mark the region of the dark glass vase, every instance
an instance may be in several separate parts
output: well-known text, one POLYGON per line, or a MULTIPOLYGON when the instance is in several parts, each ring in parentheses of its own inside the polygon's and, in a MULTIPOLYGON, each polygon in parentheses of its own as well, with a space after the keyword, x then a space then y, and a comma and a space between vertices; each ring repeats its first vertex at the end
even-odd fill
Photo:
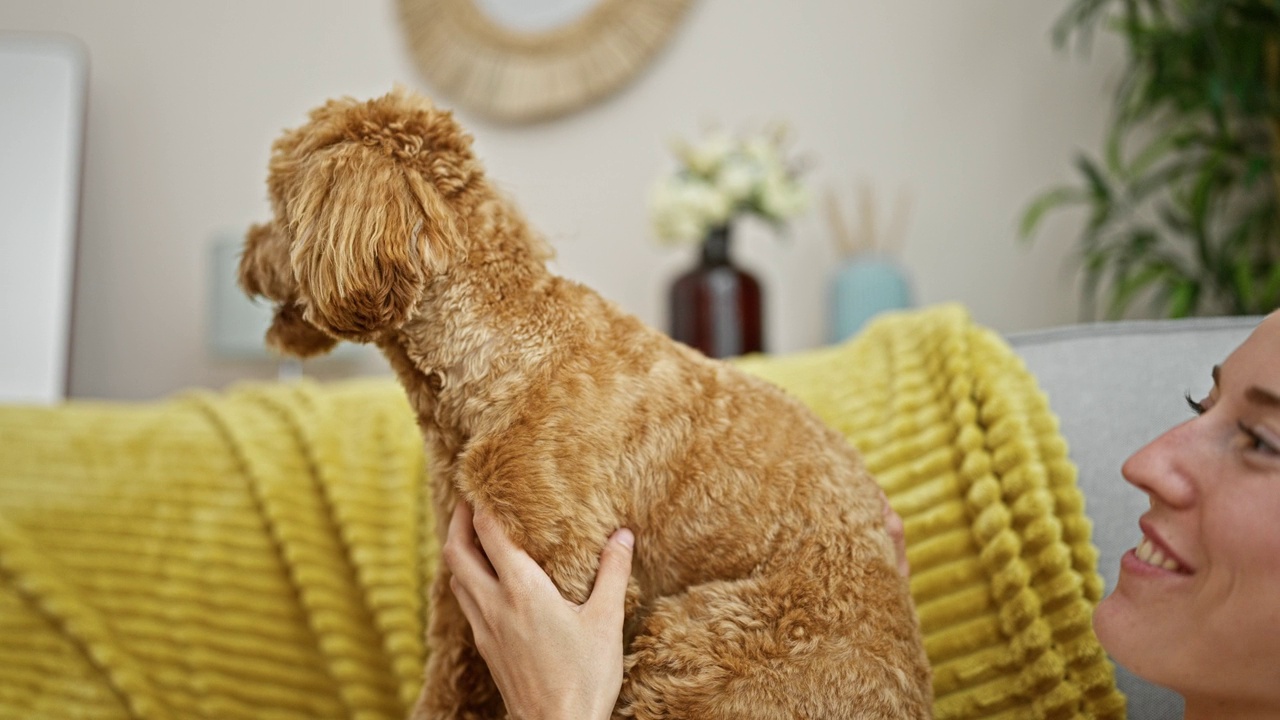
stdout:
POLYGON ((670 292, 670 330, 673 338, 694 348, 713 358, 726 358, 764 350, 762 327, 762 292, 759 282, 749 273, 733 265, 730 255, 731 237, 729 226, 712 229, 702 243, 699 265, 675 279, 670 292))

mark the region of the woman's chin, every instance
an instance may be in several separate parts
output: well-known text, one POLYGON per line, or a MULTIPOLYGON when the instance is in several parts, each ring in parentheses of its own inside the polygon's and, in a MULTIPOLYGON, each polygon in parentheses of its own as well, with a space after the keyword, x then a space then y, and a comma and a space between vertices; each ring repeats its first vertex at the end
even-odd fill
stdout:
POLYGON ((1100 643, 1113 661, 1151 682, 1167 686, 1170 679, 1177 676, 1178 654, 1175 647, 1170 647, 1171 639, 1180 635, 1173 627, 1161 627, 1160 613, 1133 600, 1120 588, 1103 599, 1096 608, 1093 617, 1093 628, 1100 643))
POLYGON ((1148 628, 1144 622, 1144 616, 1121 592, 1113 592, 1099 603, 1093 614, 1093 628, 1100 643, 1114 661, 1136 672, 1138 666, 1144 665, 1140 652, 1146 642, 1142 636, 1148 628))
POLYGON ((1092 620, 1094 632, 1106 651, 1114 657, 1115 653, 1111 646, 1118 641, 1115 631, 1117 623, 1116 615, 1121 610, 1115 606, 1123 602, 1114 592, 1102 599, 1094 611, 1092 620))

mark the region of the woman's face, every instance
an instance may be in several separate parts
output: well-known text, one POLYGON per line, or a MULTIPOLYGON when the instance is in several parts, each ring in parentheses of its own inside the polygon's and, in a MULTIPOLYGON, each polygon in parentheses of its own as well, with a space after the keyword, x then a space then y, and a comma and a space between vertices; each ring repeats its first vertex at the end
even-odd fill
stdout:
POLYGON ((1099 638, 1116 660, 1139 675, 1180 692, 1191 703, 1236 703, 1280 707, 1280 313, 1273 313, 1214 372, 1214 387, 1206 398, 1192 398, 1195 416, 1162 435, 1130 458, 1123 467, 1124 478, 1149 496, 1151 509, 1140 518, 1141 542, 1122 558, 1118 587, 1100 605, 1093 619, 1099 638))

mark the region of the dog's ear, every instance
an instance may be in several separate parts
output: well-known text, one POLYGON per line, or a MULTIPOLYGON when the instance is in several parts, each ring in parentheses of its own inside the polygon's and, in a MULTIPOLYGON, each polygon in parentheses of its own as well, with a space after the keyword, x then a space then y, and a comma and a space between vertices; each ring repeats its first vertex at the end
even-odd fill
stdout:
POLYGON ((337 343, 336 339, 326 334, 304 319, 303 314, 296 304, 290 303, 278 306, 271 325, 266 334, 266 341, 269 346, 283 353, 303 358, 311 357, 329 352, 337 343))
POLYGON ((292 269, 289 264, 289 250, 287 241, 278 231, 272 222, 252 225, 246 233, 243 251, 240 257, 238 271, 238 284, 248 296, 263 296, 278 303, 296 296, 296 282, 292 278, 292 269))
POLYGON ((274 223, 252 225, 247 233, 238 271, 238 284, 248 295, 264 297, 276 304, 277 308, 271 325, 266 334, 266 344, 282 353, 305 358, 327 352, 333 348, 337 341, 306 321, 297 303, 297 285, 289 259, 289 244, 274 223))
POLYGON ((348 136, 299 156, 283 157, 284 153, 273 159, 273 171, 293 174, 285 195, 277 198, 288 220, 287 232, 292 236, 290 259, 308 322, 336 336, 365 341, 385 329, 403 325, 421 297, 428 278, 446 267, 461 243, 452 212, 437 188, 415 167, 384 147, 357 136, 348 136))

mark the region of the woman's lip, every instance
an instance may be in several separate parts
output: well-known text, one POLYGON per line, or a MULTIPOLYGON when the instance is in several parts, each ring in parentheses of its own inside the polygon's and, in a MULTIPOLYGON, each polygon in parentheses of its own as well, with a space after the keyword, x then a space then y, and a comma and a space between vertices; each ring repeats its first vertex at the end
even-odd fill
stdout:
POLYGON ((1159 549, 1165 556, 1174 560, 1180 568, 1180 574, 1190 574, 1194 572, 1194 568, 1180 555, 1172 550, 1169 546, 1145 517, 1139 520, 1140 528, 1145 537, 1159 549))

